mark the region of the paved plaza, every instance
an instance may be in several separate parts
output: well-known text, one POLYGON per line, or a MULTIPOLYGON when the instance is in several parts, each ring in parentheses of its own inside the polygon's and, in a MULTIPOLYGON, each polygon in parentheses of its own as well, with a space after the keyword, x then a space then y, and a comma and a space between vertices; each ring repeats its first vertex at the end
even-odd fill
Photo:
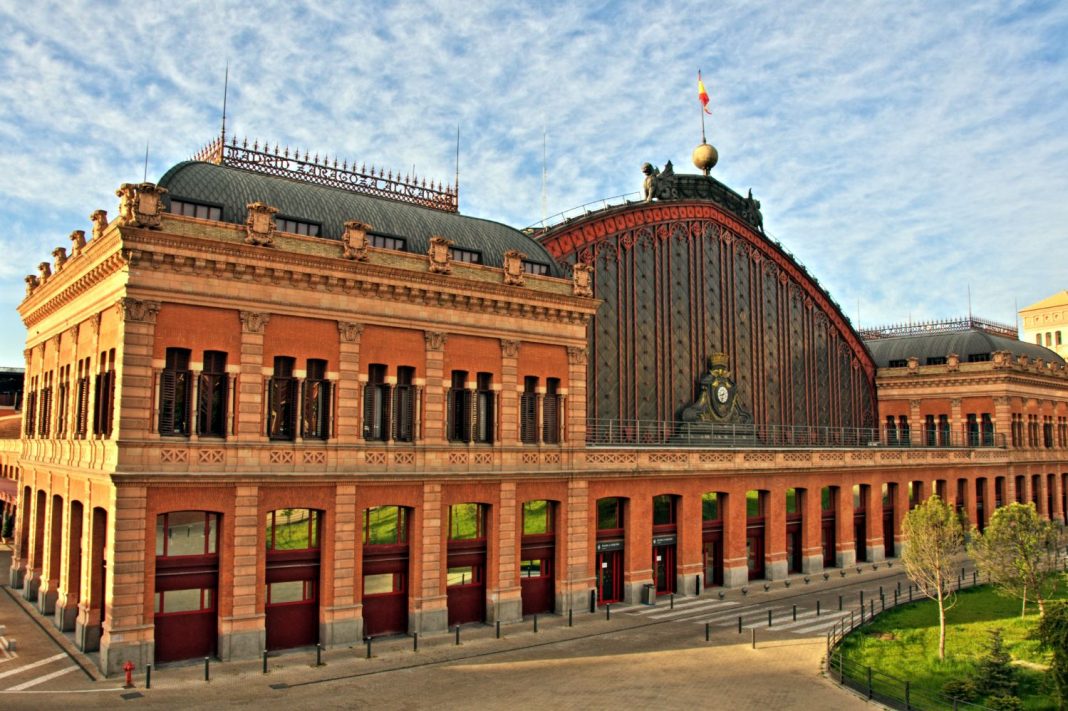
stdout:
POLYGON ((533 619, 500 627, 481 625, 461 628, 459 646, 453 633, 420 638, 417 652, 410 636, 375 640, 368 660, 366 646, 323 651, 323 666, 315 667, 315 649, 296 650, 268 657, 268 674, 262 672, 262 661, 212 662, 207 683, 202 662, 167 665, 153 670, 151 690, 145 688, 145 669, 135 670, 135 689, 123 689, 121 679, 93 679, 92 659, 77 652, 69 642, 6 587, 0 591, 0 624, 6 625, 5 638, 18 640, 14 652, 0 658, 0 706, 6 709, 137 706, 166 708, 239 707, 266 702, 337 708, 381 707, 384 698, 395 709, 514 708, 535 704, 550 708, 638 708, 671 705, 740 709, 860 708, 865 702, 831 683, 820 673, 828 628, 858 607, 860 591, 878 600, 880 588, 888 595, 903 578, 899 568, 882 565, 875 571, 871 565, 805 583, 799 575, 788 589, 779 581, 767 592, 756 582, 745 596, 739 590, 706 592, 702 597, 661 598, 655 606, 613 606, 611 612, 575 614, 570 628, 566 615, 541 617, 535 633, 533 619))

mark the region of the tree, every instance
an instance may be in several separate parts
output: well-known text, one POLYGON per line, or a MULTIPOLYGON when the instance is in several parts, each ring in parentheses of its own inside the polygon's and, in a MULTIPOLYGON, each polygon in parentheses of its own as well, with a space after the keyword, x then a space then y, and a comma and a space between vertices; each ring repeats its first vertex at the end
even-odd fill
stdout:
POLYGON ((1058 602, 1050 605, 1040 619, 1037 631, 1038 637, 1043 648, 1052 649, 1053 655, 1049 670, 1056 693, 1059 709, 1068 709, 1068 602, 1058 602))
POLYGON ((903 523, 903 531, 908 540, 901 558, 909 577, 916 583, 921 593, 937 602, 939 613, 939 660, 945 660, 946 623, 945 614, 955 603, 955 597, 952 592, 950 582, 964 548, 964 534, 959 518, 949 505, 936 495, 932 496, 907 513, 903 523))
POLYGON ((1005 650, 1000 628, 989 630, 989 639, 987 643, 985 652, 977 664, 974 675, 975 684, 980 693, 987 696, 1010 697, 1015 696, 1017 691, 1017 682, 1012 664, 1011 655, 1005 650))
POLYGON ((988 575, 1003 593, 1022 600, 1021 616, 1025 615, 1028 595, 1033 595, 1038 604, 1040 615, 1044 613, 1044 602, 1056 585, 1057 573, 1056 569, 1057 533, 1053 523, 1039 517, 1033 504, 1013 503, 996 510, 984 533, 973 532, 972 551, 980 572, 988 575))

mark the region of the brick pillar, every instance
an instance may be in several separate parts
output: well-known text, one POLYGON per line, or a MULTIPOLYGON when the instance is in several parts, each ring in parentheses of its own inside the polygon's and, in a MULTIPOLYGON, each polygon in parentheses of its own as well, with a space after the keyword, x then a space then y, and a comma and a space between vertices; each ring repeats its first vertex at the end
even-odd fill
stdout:
POLYGON ((895 557, 900 557, 905 540, 903 533, 903 521, 905 516, 909 510, 909 500, 908 481, 899 481, 896 490, 894 498, 894 549, 895 557))
POLYGON ((680 496, 676 502, 677 538, 676 542, 678 577, 675 589, 681 594, 696 594, 700 592, 696 586, 697 575, 702 575, 702 585, 710 586, 712 582, 703 580, 703 566, 702 506, 701 493, 680 496), (695 526, 686 522, 696 522, 695 526))
POLYGON ((267 441, 263 413, 264 382, 263 377, 263 351, 264 331, 270 315, 265 313, 242 311, 240 317, 242 326, 241 335, 240 371, 238 382, 237 411, 237 440, 242 441, 267 441))
POLYGON ((785 490, 774 488, 764 492, 766 509, 765 530, 766 549, 765 554, 765 578, 769 580, 778 580, 786 578, 788 574, 788 562, 786 558, 786 511, 785 490))
POLYGON ((910 433, 910 444, 913 446, 922 446, 926 445, 925 423, 921 416, 920 407, 922 402, 918 399, 911 399, 909 419, 910 425, 909 429, 910 433))
POLYGON ((568 375, 567 420, 567 427, 566 440, 574 446, 583 446, 585 441, 587 410, 586 399, 588 350, 583 347, 568 347, 569 371, 568 375))
POLYGON ((866 547, 867 561, 872 562, 878 562, 885 559, 885 549, 883 539, 883 512, 882 485, 879 480, 874 480, 868 488, 868 507, 866 521, 866 534, 867 542, 866 547))
POLYGON ((624 601, 631 604, 640 603, 642 586, 653 582, 652 513, 652 496, 640 496, 627 499, 624 517, 624 558, 623 587, 624 601))
POLYGON ((1010 448, 1012 445, 1011 432, 1012 420, 1011 399, 1008 397, 994 397, 994 415, 995 441, 999 434, 1004 440, 1004 444, 1010 448))
MULTIPOLYGON (((520 527, 517 517, 516 483, 512 481, 499 483, 499 504, 493 511, 495 530, 489 546, 497 545, 497 590, 487 590, 490 600, 487 609, 490 613, 488 617, 489 621, 513 622, 522 620, 522 604, 518 565, 520 527)), ((489 560, 493 560, 492 550, 487 551, 489 560)))
POLYGON ((323 614, 320 639, 326 648, 351 645, 361 640, 363 631, 361 611, 355 595, 357 576, 356 577, 357 548, 362 538, 356 510, 356 487, 352 484, 339 484, 336 489, 333 517, 333 556, 332 565, 333 577, 332 604, 323 608, 323 614))
POLYGON ((519 415, 519 409, 517 389, 519 385, 518 380, 518 359, 519 341, 501 339, 502 363, 502 377, 500 403, 501 443, 508 445, 514 445, 518 443, 519 437, 518 425, 519 415))
POLYGON ((83 506, 68 495, 64 520, 63 541, 63 556, 59 590, 55 611, 55 624, 62 631, 73 631, 78 610, 79 595, 81 582, 84 572, 83 560, 84 524, 85 515, 83 506))
POLYGON ((428 482, 423 484, 421 513, 422 517, 422 527, 412 533, 419 536, 418 549, 414 546, 411 552, 413 557, 418 556, 418 567, 412 571, 413 587, 416 597, 413 602, 415 614, 409 626, 413 632, 430 632, 446 630, 448 625, 447 597, 444 590, 444 573, 447 551, 444 546, 446 538, 443 523, 442 488, 440 484, 428 482))
POLYGON ((837 566, 842 569, 856 564, 856 545, 854 527, 854 510, 852 489, 848 479, 844 481, 846 485, 838 487, 837 506, 835 520, 836 532, 837 566))
POLYGON ((806 574, 818 573, 823 570, 822 527, 822 507, 821 490, 818 486, 805 490, 802 500, 802 571, 806 574))
POLYGON ((745 489, 732 488, 727 491, 726 499, 721 505, 724 528, 723 532, 724 566, 723 575, 724 587, 740 587, 748 583, 746 512, 745 489))
POLYGON ((121 336, 116 349, 115 415, 113 431, 113 438, 146 438, 155 428, 152 419, 155 384, 153 376, 152 360, 154 345, 156 318, 160 308, 160 302, 135 299, 131 297, 123 297, 115 307, 121 323, 121 336))
POLYGON ((568 609, 579 611, 588 608, 589 591, 596 587, 596 572, 592 569, 597 558, 590 559, 592 544, 590 537, 590 508, 593 504, 589 497, 588 480, 573 478, 568 480, 568 489, 566 505, 566 523, 563 529, 564 536, 557 534, 557 553, 558 569, 565 573, 557 581, 556 597, 558 610, 562 612, 568 609))
MULTIPOLYGON (((258 506, 258 487, 254 485, 241 485, 236 487, 234 503, 234 541, 232 554, 232 602, 230 615, 220 615, 219 634, 219 657, 225 661, 236 658, 253 658, 258 656, 265 647, 265 614, 263 608, 263 597, 260 590, 262 577, 260 573, 263 522, 260 517, 258 506)), ((220 570, 220 578, 225 579, 224 571, 220 570)), ((220 598, 225 592, 220 590, 220 598)))
POLYGON ((1053 509, 1050 513, 1050 519, 1063 522, 1065 520, 1063 507, 1062 486, 1061 476, 1055 475, 1053 477, 1047 476, 1047 484, 1051 489, 1053 501, 1053 509))
POLYGON ((46 528, 44 536, 45 546, 42 563, 41 580, 37 598, 37 608, 44 615, 52 615, 55 610, 55 603, 58 597, 60 577, 62 562, 64 511, 63 498, 52 494, 47 498, 46 528))
POLYGON ((14 547, 9 575, 9 585, 15 589, 21 589, 26 585, 30 544, 30 525, 33 519, 31 512, 33 495, 27 492, 26 481, 22 476, 16 476, 19 483, 17 493, 19 504, 15 507, 14 547))
POLYGON ((426 357, 425 414, 424 420, 425 424, 424 439, 428 445, 443 445, 445 441, 445 396, 444 369, 444 349, 448 334, 441 332, 425 331, 426 357))
POLYGON ((964 419, 962 413, 962 401, 958 397, 950 400, 951 408, 950 419, 951 439, 950 444, 957 446, 967 446, 967 434, 965 430, 964 419))
POLYGON ((144 577, 146 510, 147 487, 141 486, 119 486, 112 490, 110 525, 108 527, 106 554, 108 560, 104 603, 107 607, 100 644, 101 667, 107 675, 119 674, 125 661, 132 661, 139 670, 154 659, 154 647, 152 611, 144 608, 145 581, 144 577))

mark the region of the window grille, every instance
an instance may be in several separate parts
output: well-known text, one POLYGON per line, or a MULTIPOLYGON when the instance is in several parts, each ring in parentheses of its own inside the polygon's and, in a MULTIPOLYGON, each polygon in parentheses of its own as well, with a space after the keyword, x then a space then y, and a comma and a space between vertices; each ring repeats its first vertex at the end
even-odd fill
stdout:
POLYGON ((450 441, 457 442, 471 442, 471 425, 472 413, 471 392, 466 389, 467 371, 453 370, 451 376, 451 386, 448 393, 447 436, 450 441))
POLYGON ((477 379, 475 427, 474 438, 476 442, 488 444, 492 444, 495 439, 495 393, 492 388, 492 373, 478 373, 477 379))
POLYGON ((415 371, 414 367, 406 366, 398 366, 397 385, 394 389, 393 398, 393 440, 400 442, 412 442, 415 438, 415 412, 417 393, 414 383, 415 371))
POLYGON ((528 376, 524 380, 524 390, 520 399, 520 441, 525 444, 536 444, 538 440, 538 398, 537 393, 538 377, 528 376))
POLYGON ((364 410, 363 427, 365 440, 374 441, 385 441, 389 438, 390 430, 390 386, 385 382, 386 372, 386 366, 381 364, 370 364, 369 369, 369 378, 364 390, 364 410))
POLYGON ((547 378, 546 393, 543 399, 542 410, 543 430, 542 441, 549 444, 557 444, 560 440, 560 410, 561 398, 558 392, 560 379, 554 378, 547 378))

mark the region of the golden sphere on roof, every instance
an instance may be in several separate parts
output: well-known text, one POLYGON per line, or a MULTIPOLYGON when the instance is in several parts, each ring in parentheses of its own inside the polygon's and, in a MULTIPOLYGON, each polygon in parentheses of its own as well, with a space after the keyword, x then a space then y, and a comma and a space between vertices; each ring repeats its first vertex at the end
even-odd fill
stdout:
POLYGON ((702 143, 693 150, 692 157, 693 164, 707 176, 712 168, 718 163, 718 152, 714 146, 706 143, 702 143))

